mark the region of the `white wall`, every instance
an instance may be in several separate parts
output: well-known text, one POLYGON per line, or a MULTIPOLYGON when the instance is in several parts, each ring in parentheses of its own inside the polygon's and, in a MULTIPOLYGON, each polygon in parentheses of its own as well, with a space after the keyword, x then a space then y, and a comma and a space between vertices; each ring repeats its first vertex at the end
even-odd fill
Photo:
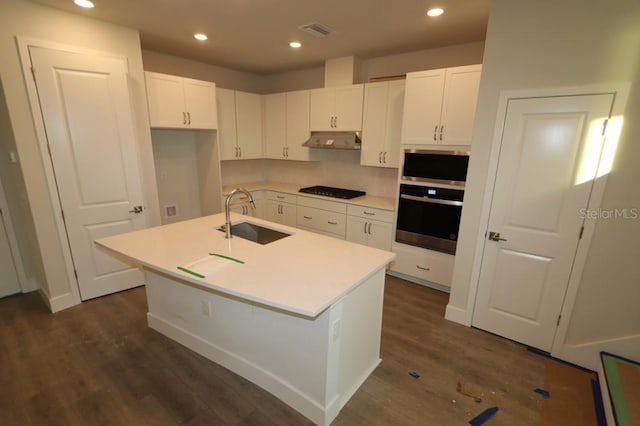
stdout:
MULTIPOLYGON (((640 58, 640 6, 636 0, 592 0, 588 2, 577 0, 524 2, 507 0, 492 0, 484 56, 484 62, 459 241, 449 307, 464 312, 469 320, 473 307, 473 294, 469 298, 472 276, 472 266, 478 254, 475 249, 481 225, 479 221, 486 184, 490 151, 493 138, 500 92, 505 90, 560 87, 638 81, 637 71, 640 58)), ((598 223, 569 328, 569 340, 586 342, 640 332, 640 296, 639 275, 634 265, 640 252, 640 235, 637 221, 619 221, 598 223)), ((637 100, 625 114, 626 127, 621 141, 615 167, 607 184, 603 208, 639 206, 638 189, 629 185, 640 181, 638 142, 640 135, 637 123, 638 111, 637 100)))
POLYGON ((137 31, 70 14, 22 0, 3 0, 0 4, 0 75, 4 84, 5 97, 19 157, 36 238, 39 261, 33 261, 35 275, 41 263, 43 273, 36 276, 39 288, 50 299, 71 294, 72 285, 76 285, 74 278, 68 276, 62 252, 65 246, 64 238, 58 234, 55 217, 60 213, 54 210, 48 185, 31 112, 15 38, 20 36, 124 56, 128 59, 132 97, 136 123, 138 123, 137 134, 143 169, 143 181, 148 218, 151 225, 159 223, 157 194, 144 86, 142 61, 137 31))

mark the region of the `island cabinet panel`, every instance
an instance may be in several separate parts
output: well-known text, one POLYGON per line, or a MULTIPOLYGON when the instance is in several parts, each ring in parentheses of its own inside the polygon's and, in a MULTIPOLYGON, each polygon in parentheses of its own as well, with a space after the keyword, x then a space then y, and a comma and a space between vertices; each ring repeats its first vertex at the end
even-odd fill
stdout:
POLYGON ((466 66, 407 73, 402 123, 402 143, 416 145, 470 145, 471 143, 481 72, 481 65, 466 66))
POLYGON ((149 308, 148 321, 150 327, 265 389, 317 424, 329 425, 346 403, 380 362, 379 352, 381 335, 382 307, 384 287, 384 268, 381 268, 315 317, 307 317, 247 301, 161 274, 146 269, 146 288, 149 308))
POLYGON ((150 120, 151 128, 205 129, 217 129, 216 87, 215 83, 152 72, 145 72, 150 120))
POLYGON ((361 83, 357 85, 343 86, 333 88, 315 89, 310 91, 310 131, 360 131, 362 128, 362 122, 364 87, 361 83))

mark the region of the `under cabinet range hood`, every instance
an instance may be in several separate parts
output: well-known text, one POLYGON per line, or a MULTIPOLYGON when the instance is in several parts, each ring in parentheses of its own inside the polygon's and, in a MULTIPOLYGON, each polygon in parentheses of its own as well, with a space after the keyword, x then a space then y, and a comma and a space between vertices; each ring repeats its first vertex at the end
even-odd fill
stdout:
POLYGON ((344 131, 340 132, 332 131, 320 131, 316 132, 311 132, 310 138, 301 146, 313 148, 332 149, 361 150, 361 141, 359 132, 353 131, 344 131))

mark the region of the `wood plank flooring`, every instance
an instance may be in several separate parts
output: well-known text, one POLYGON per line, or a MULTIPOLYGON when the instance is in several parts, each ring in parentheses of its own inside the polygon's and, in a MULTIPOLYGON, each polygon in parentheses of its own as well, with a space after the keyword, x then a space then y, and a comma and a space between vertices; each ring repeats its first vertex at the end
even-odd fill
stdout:
MULTIPOLYGON (((36 293, 0 299, 0 425, 297 425, 310 424, 305 418, 268 393, 240 377, 181 346, 147 327, 144 287, 86 302, 57 314, 50 314, 36 293)), ((336 418, 333 425, 463 425, 486 408, 498 405, 499 411, 487 425, 535 425, 540 423, 541 398, 531 390, 544 385, 544 358, 527 352, 523 346, 479 330, 448 322, 443 317, 449 295, 388 276, 386 284, 381 355, 384 360, 336 418), (464 393, 482 398, 479 403, 457 391, 458 383, 464 393), (417 379, 409 376, 409 370, 421 374, 417 379)))

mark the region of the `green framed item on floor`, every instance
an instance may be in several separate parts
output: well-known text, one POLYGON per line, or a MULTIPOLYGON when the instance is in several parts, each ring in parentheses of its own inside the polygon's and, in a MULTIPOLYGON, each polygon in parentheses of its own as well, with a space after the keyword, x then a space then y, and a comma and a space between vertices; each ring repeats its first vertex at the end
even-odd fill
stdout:
POLYGON ((618 426, 628 426, 640 425, 640 363, 606 352, 601 352, 601 358, 611 402, 615 421, 618 426))

